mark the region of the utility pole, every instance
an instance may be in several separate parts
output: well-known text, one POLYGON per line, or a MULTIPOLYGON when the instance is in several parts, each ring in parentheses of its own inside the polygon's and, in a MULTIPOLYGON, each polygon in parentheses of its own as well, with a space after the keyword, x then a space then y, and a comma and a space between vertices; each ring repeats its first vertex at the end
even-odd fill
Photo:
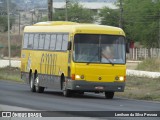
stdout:
POLYGON ((52 15, 53 4, 53 0, 48 0, 48 21, 52 21, 53 13, 52 15))
MULTIPOLYGON (((160 48, 160 9, 159 11, 159 18, 158 22, 159 20, 158 24, 159 22, 158 27, 159 31, 158 36, 158 43, 159 43, 158 47, 160 48)), ((159 50, 158 57, 159 59, 160 57, 160 52, 159 50)))
POLYGON ((32 25, 33 23, 33 11, 32 13, 32 25))
POLYGON ((19 36, 21 31, 20 29, 21 19, 20 11, 19 14, 19 36))
POLYGON ((69 1, 67 0, 66 0, 66 4, 65 13, 65 21, 68 21, 68 5, 69 1))
POLYGON ((8 51, 9 63, 9 67, 11 67, 11 57, 10 52, 11 54, 10 45, 10 21, 9 8, 10 7, 9 4, 9 0, 7 0, 7 8, 8 22, 8 51))
POLYGON ((123 28, 122 23, 123 11, 122 0, 120 0, 120 14, 119 27, 122 28, 122 26, 123 28))

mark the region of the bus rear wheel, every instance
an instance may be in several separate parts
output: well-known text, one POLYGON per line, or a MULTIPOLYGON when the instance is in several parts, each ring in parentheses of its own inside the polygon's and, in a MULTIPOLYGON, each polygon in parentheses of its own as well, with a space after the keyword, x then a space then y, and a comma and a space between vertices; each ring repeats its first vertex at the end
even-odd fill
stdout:
POLYGON ((66 97, 70 97, 71 95, 71 90, 67 89, 66 86, 66 82, 63 82, 63 95, 66 97))
POLYGON ((113 99, 114 96, 114 92, 105 92, 105 98, 108 99, 113 99))
POLYGON ((38 75, 35 75, 35 86, 36 92, 41 93, 45 92, 44 91, 44 87, 39 86, 39 80, 38 75))

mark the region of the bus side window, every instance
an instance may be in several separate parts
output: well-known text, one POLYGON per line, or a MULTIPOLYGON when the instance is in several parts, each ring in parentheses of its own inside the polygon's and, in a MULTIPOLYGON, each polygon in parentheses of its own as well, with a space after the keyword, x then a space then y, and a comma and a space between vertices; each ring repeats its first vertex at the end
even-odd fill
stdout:
POLYGON ((38 49, 39 38, 39 34, 35 34, 34 36, 34 40, 33 49, 36 49, 34 50, 38 49))
POLYGON ((34 34, 29 34, 29 41, 27 47, 29 49, 33 49, 33 40, 34 34))
POLYGON ((50 41, 51 35, 50 34, 46 34, 45 39, 44 49, 47 50, 49 50, 50 41))
POLYGON ((24 35, 23 48, 27 48, 28 42, 28 38, 29 36, 26 32, 24 35))
POLYGON ((56 42, 56 38, 57 40, 56 34, 52 34, 51 36, 50 45, 50 50, 55 50, 56 42))
POLYGON ((58 34, 57 37, 56 46, 56 50, 61 50, 62 48, 62 34, 58 34))
POLYGON ((39 45, 38 49, 43 49, 44 47, 44 43, 45 35, 44 34, 40 34, 39 41, 39 45))
POLYGON ((62 46, 62 50, 67 50, 68 44, 68 38, 69 36, 65 34, 63 36, 62 46))

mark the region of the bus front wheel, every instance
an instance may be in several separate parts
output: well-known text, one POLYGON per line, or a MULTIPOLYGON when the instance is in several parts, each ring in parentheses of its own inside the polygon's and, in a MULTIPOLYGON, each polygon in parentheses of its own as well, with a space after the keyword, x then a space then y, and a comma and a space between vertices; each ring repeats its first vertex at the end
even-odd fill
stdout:
POLYGON ((66 97, 70 97, 71 95, 71 90, 67 89, 66 86, 66 82, 63 82, 63 95, 66 97))
POLYGON ((105 98, 108 99, 113 99, 114 96, 114 92, 105 92, 105 98))

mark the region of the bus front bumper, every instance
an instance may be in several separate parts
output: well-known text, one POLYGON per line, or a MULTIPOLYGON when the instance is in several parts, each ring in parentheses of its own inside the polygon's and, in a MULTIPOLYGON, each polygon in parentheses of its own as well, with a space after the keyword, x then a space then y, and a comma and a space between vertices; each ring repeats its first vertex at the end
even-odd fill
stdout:
POLYGON ((90 92, 103 92, 107 91, 114 92, 124 92, 125 84, 125 82, 90 82, 82 80, 69 80, 67 83, 67 88, 71 90, 79 91, 90 92))

